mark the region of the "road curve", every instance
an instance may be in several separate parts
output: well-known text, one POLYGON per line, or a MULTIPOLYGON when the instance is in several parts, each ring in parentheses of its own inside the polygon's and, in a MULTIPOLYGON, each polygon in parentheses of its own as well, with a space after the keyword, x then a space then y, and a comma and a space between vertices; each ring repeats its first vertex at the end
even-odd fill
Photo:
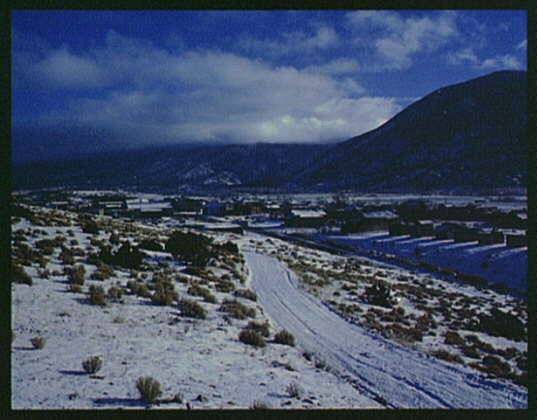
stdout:
POLYGON ((277 259, 242 249, 250 272, 250 281, 266 314, 280 327, 289 330, 303 348, 322 357, 329 366, 354 383, 361 394, 369 400, 383 401, 383 405, 393 408, 527 408, 527 392, 525 388, 508 383, 489 380, 465 367, 447 363, 389 341, 348 322, 331 311, 313 296, 297 287, 296 277, 277 259))

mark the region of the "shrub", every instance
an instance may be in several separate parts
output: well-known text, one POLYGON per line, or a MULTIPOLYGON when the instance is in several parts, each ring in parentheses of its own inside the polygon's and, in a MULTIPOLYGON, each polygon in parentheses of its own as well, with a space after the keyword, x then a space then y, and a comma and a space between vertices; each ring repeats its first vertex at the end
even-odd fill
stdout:
POLYGON ((231 281, 227 281, 222 279, 216 283, 215 286, 216 290, 224 293, 228 293, 234 290, 235 289, 235 285, 231 281))
POLYGON ((17 283, 26 284, 32 286, 33 282, 32 278, 27 274, 23 267, 17 264, 13 263, 12 264, 12 278, 13 282, 17 283))
POLYGON ((164 246, 159 242, 155 240, 149 239, 145 239, 147 240, 142 240, 139 244, 138 248, 153 251, 164 251, 164 246))
POLYGON ((391 301, 390 297, 391 293, 390 289, 386 282, 378 280, 371 286, 366 288, 364 294, 364 298, 367 303, 374 305, 382 306, 387 307, 391 305, 391 301))
POLYGON ((437 357, 448 362, 463 363, 462 359, 459 355, 451 353, 447 351, 441 349, 433 352, 432 351, 433 356, 437 357))
POLYGON ((265 347, 266 345, 264 338, 261 334, 251 329, 246 328, 246 329, 241 330, 238 337, 240 342, 257 347, 265 347))
POLYGON ((448 331, 445 335, 445 341, 444 339, 445 344, 451 345, 455 345, 460 346, 465 344, 464 340, 457 332, 453 331, 448 331))
POLYGON ((465 346, 463 347, 462 348, 463 354, 469 358, 478 359, 480 358, 480 354, 478 350, 475 346, 465 346))
POLYGON ((227 251, 233 254, 238 254, 239 252, 238 246, 234 243, 229 241, 227 241, 221 245, 220 246, 223 250, 227 251))
POLYGON ((40 250, 42 254, 46 255, 50 255, 54 253, 55 246, 59 246, 55 240, 47 239, 41 239, 43 240, 36 241, 35 246, 40 250))
POLYGON ((181 299, 178 305, 182 316, 201 319, 205 319, 207 314, 205 309, 201 305, 194 301, 186 299, 181 299))
POLYGON ((209 289, 203 287, 198 285, 192 285, 187 291, 187 293, 194 296, 198 296, 203 297, 204 301, 206 302, 213 303, 217 303, 216 297, 211 293, 209 289))
POLYGON ((96 222, 90 219, 86 219, 82 221, 81 222, 82 232, 88 234, 92 234, 96 235, 99 234, 99 227, 96 222))
POLYGON ((239 289, 234 292, 234 294, 235 296, 247 299, 254 301, 257 301, 257 297, 256 293, 249 289, 239 289))
POLYGON ((211 250, 212 241, 211 239, 203 235, 173 231, 165 245, 165 250, 175 256, 191 265, 201 267, 206 266, 210 258, 215 257, 215 253, 211 250))
POLYGON ((293 335, 289 332, 286 330, 280 330, 274 337, 274 342, 280 344, 291 346, 295 346, 295 339, 293 335))
POLYGON ((111 263, 125 268, 135 269, 139 269, 141 265, 143 259, 143 255, 137 248, 132 246, 129 242, 125 242, 115 254, 111 258, 111 263))
POLYGON ((139 393, 142 400, 148 404, 153 404, 162 393, 160 387, 160 383, 156 380, 150 377, 140 377, 136 383, 136 387, 139 393))
POLYGON ((101 369, 102 365, 102 359, 97 356, 93 356, 95 357, 91 357, 86 360, 82 362, 82 366, 85 372, 91 374, 93 374, 97 372, 101 369))
POLYGON ((95 305, 104 306, 106 305, 106 299, 104 289, 100 286, 91 285, 89 289, 89 300, 91 305, 95 305))
POLYGON ((75 263, 75 261, 74 257, 71 252, 66 252, 62 251, 59 256, 60 262, 61 260, 64 265, 71 265, 75 263))
POLYGON ((138 283, 138 287, 136 293, 137 296, 141 297, 148 298, 152 296, 150 291, 148 287, 145 283, 138 283))
POLYGON ((34 337, 30 340, 32 345, 34 349, 43 349, 45 345, 46 341, 42 336, 37 336, 35 337, 34 337))
POLYGON ((85 280, 85 269, 83 265, 79 265, 75 266, 70 270, 68 275, 70 283, 79 285, 83 285, 85 280))
POLYGON ((92 279, 96 280, 103 281, 109 278, 114 275, 114 271, 111 268, 111 267, 106 264, 101 262, 102 261, 98 261, 96 265, 97 265, 98 269, 94 271, 91 277, 92 279))
POLYGON ((236 300, 230 300, 226 299, 222 304, 219 309, 219 311, 228 313, 234 318, 242 320, 248 317, 254 318, 256 316, 256 312, 254 308, 251 308, 241 303, 236 300))
POLYGON ((517 317, 513 315, 494 308, 492 308, 490 316, 484 315, 479 315, 479 329, 482 331, 495 336, 499 336, 518 341, 523 341, 527 339, 527 336, 524 324, 517 317))
POLYGON ((135 280, 128 280, 126 286, 127 288, 132 294, 136 294, 137 291, 139 286, 142 283, 140 283, 135 280))
POLYGON ((302 388, 296 383, 292 382, 294 383, 290 383, 286 388, 286 391, 292 399, 293 398, 300 399, 302 396, 304 392, 302 388))
POLYGON ((171 305, 177 298, 178 297, 176 292, 161 288, 157 290, 151 296, 151 301, 156 304, 165 306, 167 305, 171 305))
POLYGON ((263 336, 264 337, 268 337, 270 333, 269 329, 269 325, 268 321, 263 322, 265 323, 260 323, 253 321, 249 321, 249 322, 246 328, 257 332, 263 336))
POLYGON ((488 355, 483 357, 482 362, 484 366, 484 371, 494 376, 501 377, 505 377, 511 373, 511 368, 508 363, 503 361, 497 357, 488 355))
POLYGON ((124 242, 116 253, 112 253, 112 250, 110 246, 101 246, 99 256, 98 254, 98 259, 105 263, 118 266, 129 269, 139 269, 142 264, 142 261, 144 256, 137 247, 132 246, 129 242, 124 242))
POLYGON ((114 301, 118 301, 122 298, 123 294, 123 289, 122 289, 119 287, 113 286, 109 288, 107 294, 108 298, 114 301))

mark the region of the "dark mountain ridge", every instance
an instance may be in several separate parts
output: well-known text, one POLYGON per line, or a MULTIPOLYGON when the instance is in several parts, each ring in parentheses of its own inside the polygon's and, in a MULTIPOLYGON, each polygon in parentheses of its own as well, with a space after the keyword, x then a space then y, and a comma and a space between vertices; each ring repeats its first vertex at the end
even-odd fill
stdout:
POLYGON ((520 71, 501 71, 437 90, 412 104, 377 129, 335 145, 319 145, 281 144, 173 146, 97 154, 84 159, 16 164, 13 168, 13 184, 15 188, 36 188, 56 186, 101 188, 134 187, 144 190, 196 190, 272 188, 290 192, 321 192, 341 190, 367 192, 481 192, 497 189, 526 187, 527 178, 527 73, 520 71))
POLYGON ((354 189, 364 191, 392 191, 475 190, 525 186, 527 179, 527 81, 525 72, 504 71, 498 72, 462 83, 439 89, 409 106, 383 125, 374 130, 346 141, 335 146, 304 171, 296 175, 290 184, 301 185, 321 190, 330 189, 354 189))

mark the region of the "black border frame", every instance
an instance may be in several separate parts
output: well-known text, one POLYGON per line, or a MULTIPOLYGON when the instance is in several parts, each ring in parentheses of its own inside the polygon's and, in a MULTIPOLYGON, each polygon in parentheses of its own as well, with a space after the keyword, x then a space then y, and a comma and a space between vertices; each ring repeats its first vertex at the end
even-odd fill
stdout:
POLYGON ((535 356, 537 341, 534 311, 537 294, 537 279, 531 279, 537 272, 536 213, 537 163, 537 138, 536 134, 537 118, 536 95, 537 91, 535 53, 537 49, 537 5, 530 0, 498 0, 490 1, 468 0, 437 0, 433 1, 417 0, 398 1, 346 0, 191 0, 180 1, 174 0, 122 0, 114 1, 90 0, 86 1, 68 0, 13 0, 2 8, 0 27, 1 53, 1 91, 6 93, 0 96, 2 110, 0 124, 2 135, 0 151, 0 221, 0 290, 0 308, 7 308, 0 319, 1 349, 0 416, 7 418, 24 418, 32 416, 54 418, 77 418, 87 416, 95 416, 154 415, 165 417, 212 418, 276 418, 281 416, 294 418, 327 417, 350 419, 374 417, 384 419, 401 417, 435 419, 470 417, 477 419, 537 418, 537 369, 535 356), (366 410, 350 409, 253 411, 249 410, 161 410, 147 412, 140 410, 126 412, 114 409, 82 410, 11 410, 11 363, 10 334, 11 318, 10 247, 11 228, 10 217, 11 185, 11 12, 15 10, 68 10, 298 10, 407 9, 435 10, 446 9, 471 10, 489 10, 498 9, 527 11, 528 26, 528 140, 528 183, 527 187, 528 209, 528 299, 528 360, 528 410, 464 410, 460 409, 448 410, 366 410))

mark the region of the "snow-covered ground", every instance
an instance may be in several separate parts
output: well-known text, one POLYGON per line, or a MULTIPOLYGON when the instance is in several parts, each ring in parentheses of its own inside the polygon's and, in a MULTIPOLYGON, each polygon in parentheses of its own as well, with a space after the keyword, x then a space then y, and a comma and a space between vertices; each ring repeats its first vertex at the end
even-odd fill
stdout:
POLYGON ((465 367, 446 363, 386 340, 359 327, 350 324, 330 311, 315 298, 298 288, 294 275, 276 259, 247 250, 245 257, 251 273, 252 284, 267 314, 276 322, 285 326, 293 333, 304 348, 323 358, 328 365, 354 382, 363 396, 387 402, 388 406, 399 408, 417 407, 422 408, 523 408, 527 406, 527 391, 522 387, 500 381, 490 380, 465 367))
MULTIPOLYGON (((158 408, 228 408, 247 408, 258 402, 277 408, 488 407, 503 408, 523 408, 527 406, 527 388, 506 379, 490 379, 464 364, 447 363, 426 354, 431 349, 450 349, 443 344, 445 331, 461 320, 458 310, 489 311, 494 306, 516 313, 527 324, 526 307, 514 298, 410 272, 402 268, 365 259, 341 257, 255 234, 207 233, 215 242, 235 241, 244 252, 247 261, 222 255, 208 265, 206 274, 194 275, 181 273, 185 265, 164 252, 144 251, 147 267, 136 272, 115 267, 111 278, 103 282, 90 278, 96 267, 84 258, 96 249, 96 242, 109 243, 112 233, 135 244, 149 237, 164 242, 177 225, 165 221, 146 224, 96 217, 102 228, 98 235, 82 233, 78 216, 73 213, 34 208, 44 226, 35 226, 24 218, 13 225, 13 237, 35 249, 37 240, 63 235, 85 254, 74 259, 84 265, 87 273, 83 292, 91 285, 125 287, 128 281, 138 277, 149 285, 156 272, 168 273, 179 296, 197 301, 207 312, 207 319, 184 318, 176 304, 159 307, 146 298, 127 293, 120 301, 111 301, 104 307, 89 305, 86 293, 70 293, 57 246, 45 265, 52 275, 45 279, 37 262, 22 265, 33 280, 33 286, 12 283, 12 329, 15 335, 11 348, 12 408, 144 408, 134 383, 141 376, 152 376, 161 383, 165 400, 182 393, 182 402, 162 401, 158 408), (337 310, 342 305, 360 306, 360 312, 378 310, 356 298, 368 282, 356 283, 349 289, 350 282, 367 276, 383 278, 393 286, 400 306, 412 323, 421 313, 419 307, 433 314, 439 326, 426 332, 422 342, 409 345, 382 337, 381 331, 367 330, 337 310), (271 334, 266 347, 258 349, 240 342, 237 335, 251 319, 231 319, 219 310, 222 301, 236 296, 217 287, 225 276, 238 288, 253 288, 258 293, 256 302, 238 298, 243 303, 256 309, 255 321, 269 320, 271 334), (272 342, 273 334, 282 329, 290 330, 298 340, 295 348, 272 342), (103 357, 103 369, 93 376, 84 373, 81 362, 92 356, 103 357), (218 303, 210 303, 187 290, 198 281, 216 297, 218 303), (47 339, 44 349, 34 350, 29 339, 39 335, 47 339), (286 389, 293 382, 304 390, 300 398, 292 398, 286 389), (312 279, 325 278, 325 286, 313 286, 305 281, 306 274, 312 279), (63 218, 67 225, 46 224, 55 217, 63 218), (409 287, 423 294, 416 305, 409 287), (441 307, 444 318, 437 315, 436 308, 441 307), (289 267, 297 267, 296 274, 289 267)), ((459 331, 466 339, 471 334, 497 350, 514 352, 508 362, 514 374, 525 373, 516 365, 527 356, 527 342, 510 340, 472 331, 459 331)))
MULTIPOLYGON (((157 306, 149 299, 126 293, 119 302, 109 302, 106 307, 89 305, 86 293, 67 292, 68 282, 56 249, 45 266, 52 273, 49 278, 40 278, 37 263, 23 267, 33 280, 33 286, 12 283, 12 331, 16 335, 11 345, 11 396, 13 409, 116 408, 145 408, 134 385, 140 376, 151 376, 161 383, 164 399, 170 399, 180 392, 184 402, 163 402, 154 408, 187 408, 187 403, 193 408, 249 408, 257 401, 274 408, 379 407, 377 403, 361 396, 349 382, 315 365, 302 356, 303 348, 299 345, 292 347, 274 343, 268 338, 266 347, 258 349, 240 342, 237 333, 250 321, 227 318, 218 310, 221 302, 233 294, 215 290, 218 279, 227 274, 239 288, 248 287, 249 283, 241 284, 233 271, 226 269, 225 261, 218 261, 210 269, 210 281, 204 284, 217 297, 218 303, 209 303, 187 293, 189 283, 179 282, 181 265, 169 264, 166 269, 177 276, 173 286, 180 296, 195 300, 207 310, 207 318, 203 320, 182 317, 177 305, 157 306), (82 362, 92 356, 102 356, 103 368, 92 377, 82 370, 82 362), (300 398, 292 398, 286 388, 295 382, 304 390, 300 398), (35 350, 29 340, 39 335, 47 339, 44 348, 35 350)), ((91 249, 90 239, 107 240, 110 231, 117 231, 121 237, 135 238, 142 230, 165 236, 171 232, 166 228, 144 226, 134 223, 124 225, 107 219, 112 224, 98 235, 82 234, 76 215, 56 211, 72 226, 34 226, 24 219, 13 225, 13 233, 25 232, 26 242, 33 247, 36 240, 61 234, 77 241, 82 249, 91 249)), ((86 267, 85 292, 89 285, 101 285, 108 290, 113 284, 122 287, 133 277, 129 270, 115 269, 112 277, 104 282, 90 279, 96 267, 83 261, 83 257, 75 258, 86 267)), ((146 261, 157 271, 159 262, 168 257, 167 253, 147 252, 146 261)), ((260 304, 239 298, 244 304, 258 308, 255 320, 261 322, 266 319, 260 304)), ((271 337, 284 326, 271 322, 271 337)), ((233 234, 212 235, 218 240, 233 239, 233 234)), ((33 208, 39 213, 51 214, 46 210, 33 208)), ((147 282, 153 273, 149 269, 147 282)))

